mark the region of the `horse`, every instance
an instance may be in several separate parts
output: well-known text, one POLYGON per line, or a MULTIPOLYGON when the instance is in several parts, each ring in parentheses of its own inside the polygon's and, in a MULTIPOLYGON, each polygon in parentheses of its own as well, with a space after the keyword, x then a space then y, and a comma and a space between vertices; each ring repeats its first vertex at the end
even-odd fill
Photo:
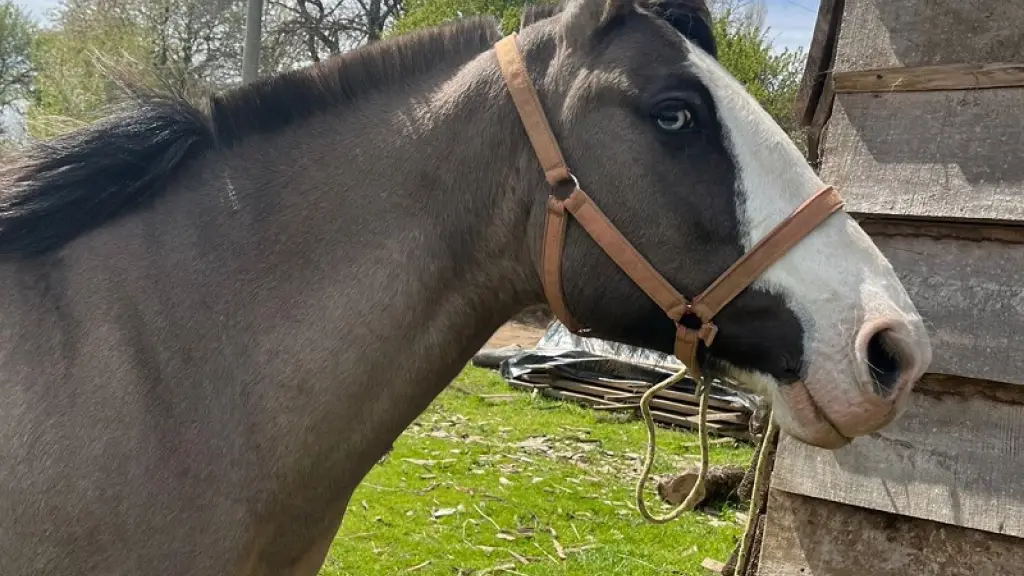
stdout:
MULTIPOLYGON (((551 191, 500 68, 494 46, 502 37, 495 19, 479 15, 370 44, 322 63, 217 93, 201 106, 167 94, 139 92, 126 108, 60 138, 28 146, 0 167, 0 536, 0 570, 5 576, 230 575, 312 576, 322 564, 355 488, 406 427, 432 402, 497 328, 520 310, 546 301, 540 254, 551 191)), ((623 237, 681 294, 697 294, 824 186, 786 134, 716 59, 713 35, 691 0, 566 0, 554 9, 526 10, 516 40, 524 68, 572 174, 623 237)), ((771 397, 780 429, 802 442, 834 450, 897 419, 932 356, 922 319, 886 259, 852 217, 840 209, 764 270, 715 316, 716 336, 695 349, 703 373, 738 382, 771 397)), ((560 250, 560 295, 567 312, 594 337, 665 352, 674 351, 678 327, 573 218, 567 218, 560 250)))

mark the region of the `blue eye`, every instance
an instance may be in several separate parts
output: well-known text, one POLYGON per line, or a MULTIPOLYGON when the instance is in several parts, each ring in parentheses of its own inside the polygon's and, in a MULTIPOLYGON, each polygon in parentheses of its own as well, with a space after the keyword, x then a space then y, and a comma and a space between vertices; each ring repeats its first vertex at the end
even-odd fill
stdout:
POLYGON ((692 128, 694 124, 693 114, 687 105, 680 103, 674 103, 662 107, 654 114, 656 123, 659 129, 665 132, 673 133, 692 128))

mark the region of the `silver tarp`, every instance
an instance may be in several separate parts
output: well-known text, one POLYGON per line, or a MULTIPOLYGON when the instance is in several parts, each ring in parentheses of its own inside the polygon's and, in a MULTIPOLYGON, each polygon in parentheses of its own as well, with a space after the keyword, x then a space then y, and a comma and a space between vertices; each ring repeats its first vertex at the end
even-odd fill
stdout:
MULTIPOLYGON (((497 367, 503 378, 528 382, 544 376, 584 381, 619 381, 640 382, 653 385, 678 371, 683 366, 675 357, 655 351, 572 334, 559 321, 554 321, 533 350, 507 350, 497 367)), ((759 397, 749 392, 734 389, 717 380, 712 380, 711 397, 743 406, 753 412, 757 409, 759 397)), ((688 377, 669 388, 690 393, 695 393, 695 382, 688 377)))

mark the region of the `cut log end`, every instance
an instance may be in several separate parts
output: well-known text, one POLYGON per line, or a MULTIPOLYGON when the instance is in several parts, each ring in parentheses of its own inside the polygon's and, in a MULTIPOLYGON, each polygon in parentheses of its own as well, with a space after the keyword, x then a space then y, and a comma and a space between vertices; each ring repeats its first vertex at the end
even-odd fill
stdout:
MULTIPOLYGON (((745 470, 739 466, 728 465, 709 467, 706 478, 703 495, 697 501, 696 506, 713 506, 725 502, 740 502, 737 492, 745 474, 745 470)), ((664 479, 657 485, 658 496, 671 505, 678 505, 687 497, 695 484, 698 476, 698 468, 694 467, 677 476, 664 479)))

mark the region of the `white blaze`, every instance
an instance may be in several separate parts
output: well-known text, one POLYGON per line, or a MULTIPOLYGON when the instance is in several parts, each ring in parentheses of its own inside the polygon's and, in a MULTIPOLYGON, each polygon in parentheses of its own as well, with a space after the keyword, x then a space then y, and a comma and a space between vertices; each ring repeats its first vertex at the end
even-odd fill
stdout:
MULTIPOLYGON (((915 333, 924 331, 918 314, 890 265, 864 231, 843 211, 832 216, 774 264, 753 285, 758 288, 780 296, 796 314, 804 329, 804 357, 808 370, 807 385, 818 404, 827 411, 855 398, 858 378, 866 368, 855 363, 853 347, 856 331, 868 320, 885 317, 902 319, 915 333), (811 382, 812 377, 817 380, 831 378, 832 382, 811 382)), ((709 91, 715 104, 723 136, 737 171, 736 193, 739 230, 746 251, 802 203, 825 186, 787 135, 746 90, 717 61, 688 40, 689 67, 709 91)), ((778 385, 769 376, 746 373, 744 378, 776 390, 778 385)))

